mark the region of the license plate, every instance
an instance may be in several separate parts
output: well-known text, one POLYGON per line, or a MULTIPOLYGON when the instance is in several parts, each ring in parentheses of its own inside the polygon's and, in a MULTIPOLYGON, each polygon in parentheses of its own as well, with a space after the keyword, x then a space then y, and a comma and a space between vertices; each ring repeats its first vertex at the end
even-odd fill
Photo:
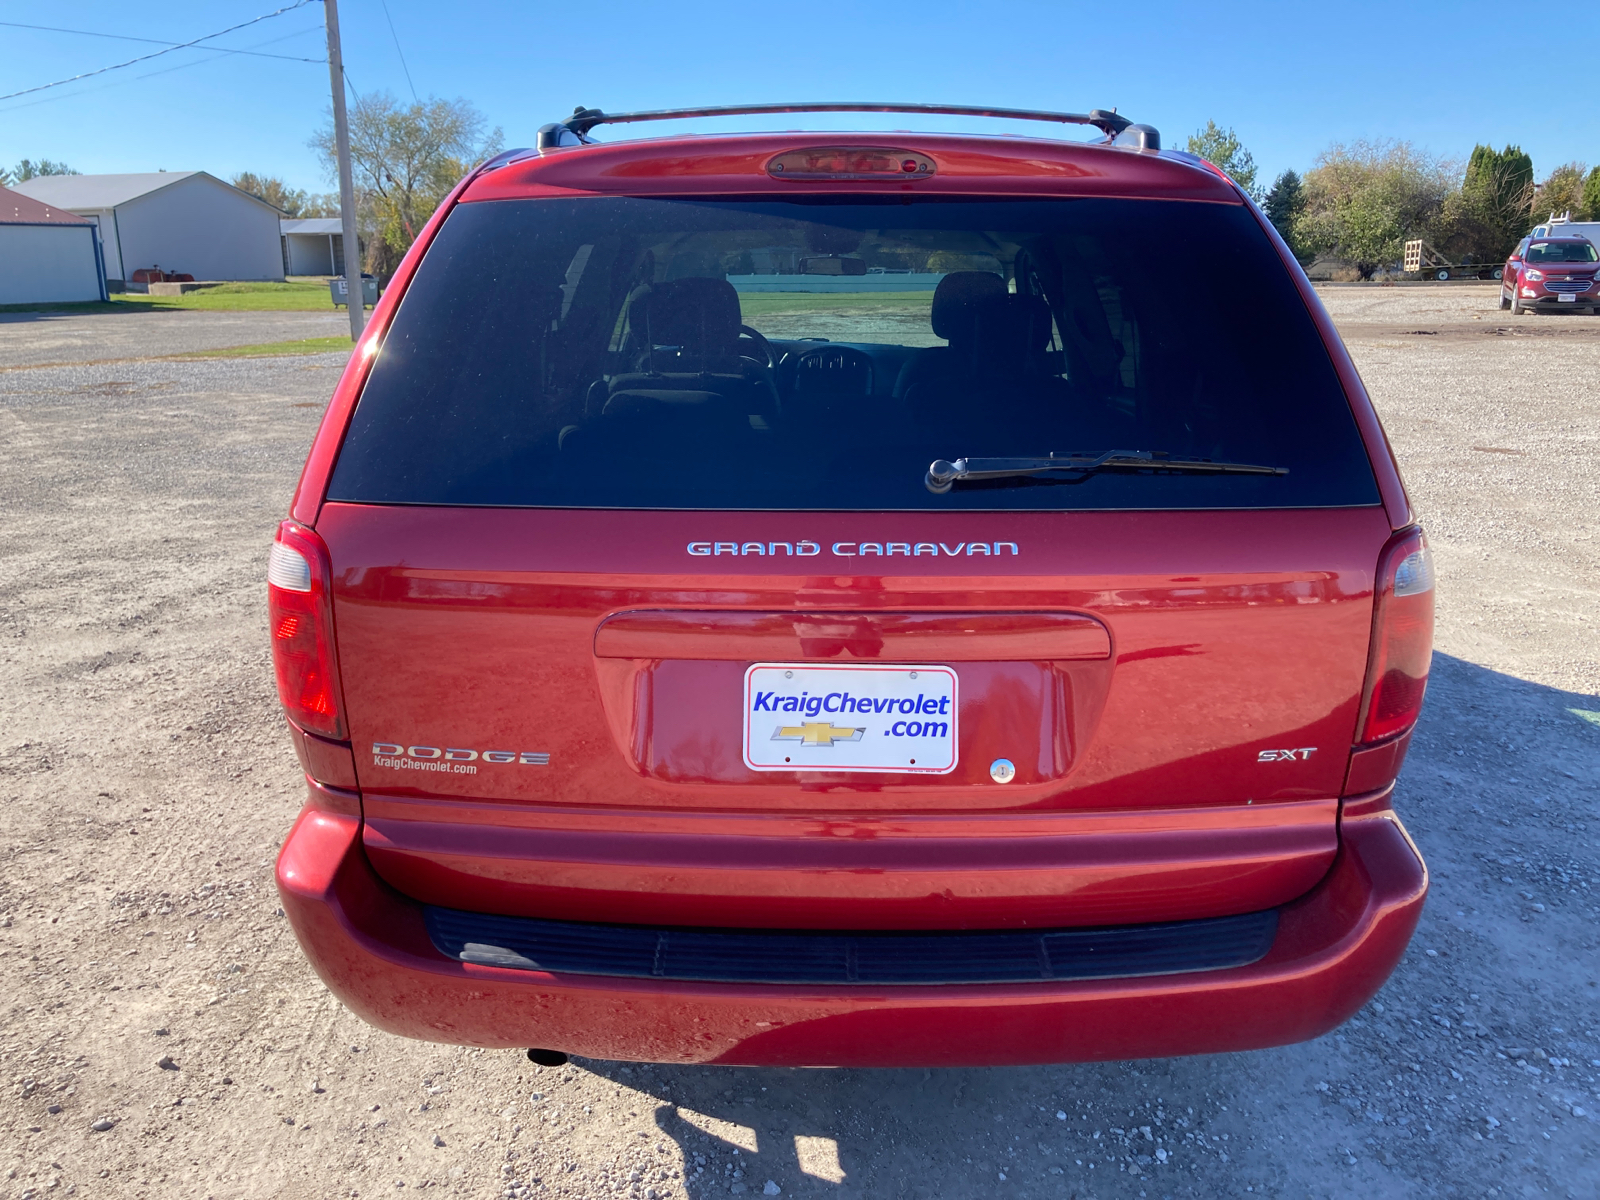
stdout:
POLYGON ((743 732, 745 765, 755 771, 820 771, 862 773, 949 773, 957 764, 958 678, 950 667, 870 664, 830 666, 769 663, 750 666, 745 675, 743 732))
POLYGON ((1559 294, 1557 298, 1559 302, 1576 302, 1576 296, 1572 294, 1559 294))

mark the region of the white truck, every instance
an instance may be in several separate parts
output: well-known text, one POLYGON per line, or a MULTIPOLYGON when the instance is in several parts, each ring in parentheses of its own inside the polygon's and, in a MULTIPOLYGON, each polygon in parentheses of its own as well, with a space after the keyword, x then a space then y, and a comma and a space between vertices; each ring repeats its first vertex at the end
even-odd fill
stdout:
POLYGON ((1549 237, 1585 237, 1600 249, 1600 222, 1575 222, 1571 220, 1569 212, 1557 217, 1553 212, 1547 221, 1535 227, 1530 233, 1532 238, 1549 237))

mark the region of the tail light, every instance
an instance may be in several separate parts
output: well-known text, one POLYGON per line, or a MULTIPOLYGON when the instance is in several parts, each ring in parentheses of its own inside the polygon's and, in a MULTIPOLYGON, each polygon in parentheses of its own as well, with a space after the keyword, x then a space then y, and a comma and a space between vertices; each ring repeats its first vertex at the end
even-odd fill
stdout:
POLYGON ((345 731, 334 649, 331 604, 331 565, 325 545, 316 533, 294 521, 281 522, 270 555, 268 573, 268 602, 273 662, 280 699, 290 720, 299 728, 329 739, 343 740, 345 731))
POLYGON ((1423 701, 1430 664, 1434 619, 1434 579, 1431 558, 1425 537, 1419 529, 1409 529, 1392 538, 1381 557, 1376 585, 1373 632, 1365 687, 1360 743, 1372 743, 1400 734, 1415 724, 1423 701))

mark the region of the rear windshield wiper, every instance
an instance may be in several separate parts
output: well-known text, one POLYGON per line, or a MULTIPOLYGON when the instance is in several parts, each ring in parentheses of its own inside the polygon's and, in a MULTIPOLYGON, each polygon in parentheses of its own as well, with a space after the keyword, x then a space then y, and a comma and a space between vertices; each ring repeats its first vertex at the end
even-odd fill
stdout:
POLYGON ((1013 478, 1038 480, 1042 482, 1075 482, 1100 471, 1122 469, 1171 471, 1208 474, 1288 475, 1288 468, 1251 464, 1216 462, 1199 458, 1176 457, 1162 451, 1111 450, 1098 455, 1050 455, 1042 457, 992 458, 961 458, 952 462, 941 459, 932 462, 924 482, 931 493, 940 494, 950 492, 956 482, 995 480, 1013 478))

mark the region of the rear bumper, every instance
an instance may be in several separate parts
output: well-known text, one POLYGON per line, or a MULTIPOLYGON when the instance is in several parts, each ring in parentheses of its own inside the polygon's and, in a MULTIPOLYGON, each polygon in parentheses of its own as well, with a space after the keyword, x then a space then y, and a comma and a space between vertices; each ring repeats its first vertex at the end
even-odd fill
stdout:
MULTIPOLYGON (((1325 877, 1338 852, 1337 799, 1076 813, 915 813, 879 820, 768 811, 726 813, 599 810, 399 798, 367 792, 360 798, 364 852, 379 877, 417 902, 472 912, 581 922, 709 928, 865 930, 985 930, 1117 926, 1224 916, 1276 907, 1306 893, 1325 877)), ((1375 790, 1393 780, 1392 774, 1360 790, 1375 790)), ((1378 754, 1380 771, 1394 756, 1378 754)))
POLYGON ((1310 893, 1280 909, 1277 935, 1267 956, 1245 967, 1184 974, 1057 983, 899 987, 712 984, 548 973, 460 962, 434 949, 421 907, 380 880, 366 860, 358 817, 308 805, 283 845, 276 871, 285 911, 312 965, 334 993, 361 1018, 389 1032, 425 1040, 488 1047, 545 1047, 602 1059, 796 1066, 982 1065, 1106 1060, 1264 1048, 1314 1038, 1345 1021, 1381 986, 1403 954, 1420 914, 1428 884, 1425 866, 1399 820, 1387 811, 1343 820, 1340 851, 1330 872, 1310 893))

